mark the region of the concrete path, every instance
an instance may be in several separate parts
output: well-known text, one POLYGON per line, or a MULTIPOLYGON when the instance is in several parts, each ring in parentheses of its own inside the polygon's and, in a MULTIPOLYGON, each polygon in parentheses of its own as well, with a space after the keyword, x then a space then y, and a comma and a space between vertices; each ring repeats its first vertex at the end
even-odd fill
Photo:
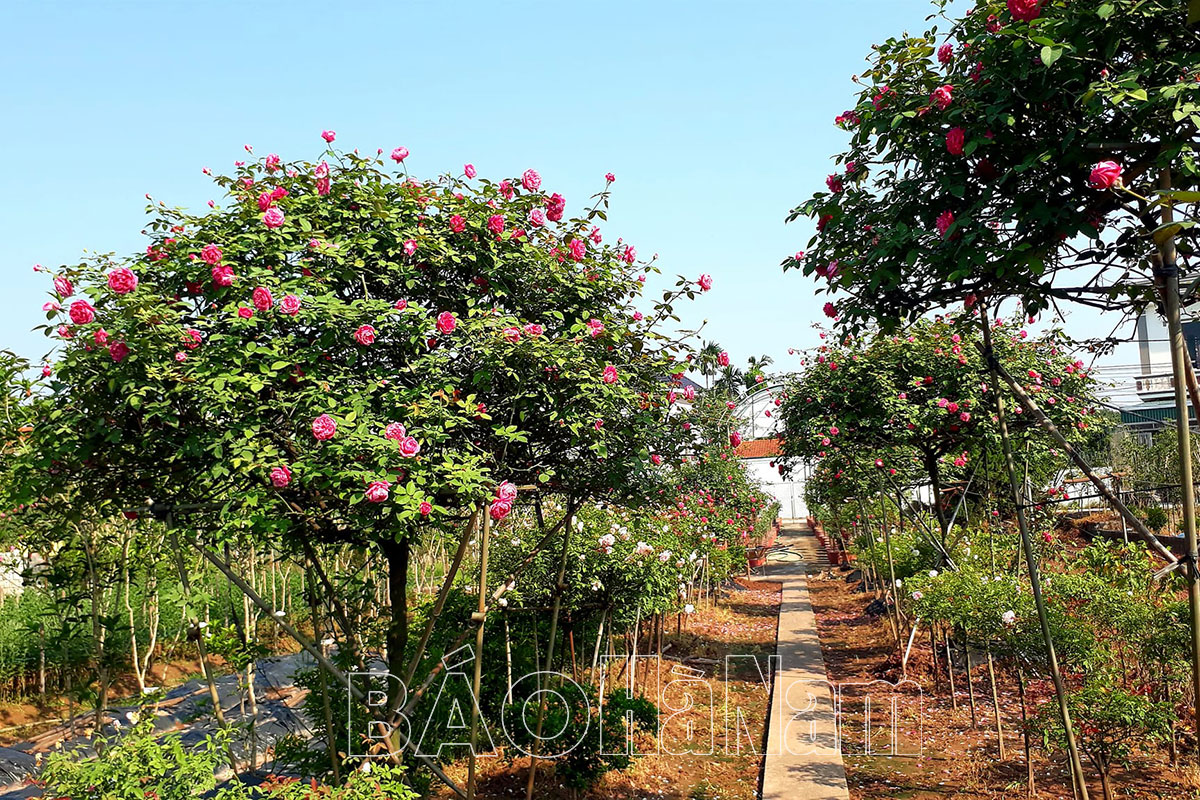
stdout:
POLYGON ((810 559, 819 545, 811 531, 804 528, 783 528, 777 543, 786 549, 779 560, 768 560, 762 578, 783 583, 777 645, 778 664, 771 700, 771 712, 764 772, 762 800, 849 800, 848 790, 838 741, 832 691, 828 683, 814 615, 806 584, 806 572, 813 566, 800 558, 810 559))

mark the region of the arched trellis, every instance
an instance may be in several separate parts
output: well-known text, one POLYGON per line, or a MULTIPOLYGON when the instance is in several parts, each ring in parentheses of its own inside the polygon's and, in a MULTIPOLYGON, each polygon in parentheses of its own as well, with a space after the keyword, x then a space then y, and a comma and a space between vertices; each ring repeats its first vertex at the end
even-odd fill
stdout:
POLYGON ((743 397, 732 412, 735 420, 739 423, 743 432, 753 439, 775 435, 778 430, 778 417, 768 416, 764 413, 775 409, 775 400, 785 388, 783 382, 764 382, 743 397))

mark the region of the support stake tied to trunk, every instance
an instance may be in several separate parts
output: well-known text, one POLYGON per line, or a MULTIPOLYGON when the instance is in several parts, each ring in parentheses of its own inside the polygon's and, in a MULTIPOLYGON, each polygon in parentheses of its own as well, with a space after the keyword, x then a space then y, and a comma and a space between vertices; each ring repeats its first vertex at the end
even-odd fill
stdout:
MULTIPOLYGON (((1020 485, 1017 477, 1003 400, 998 386, 993 386, 1005 468, 1014 500, 1021 543, 1045 647, 1048 666, 1054 685, 1066 742, 1072 778, 1079 800, 1089 800, 1087 785, 1071 721, 1065 686, 1059 666, 1043 597, 1039 570, 1034 553, 1020 485)), ((989 317, 985 306, 980 303, 980 317, 983 339, 982 353, 990 368, 993 384, 998 383, 1001 366, 994 355, 989 317)))

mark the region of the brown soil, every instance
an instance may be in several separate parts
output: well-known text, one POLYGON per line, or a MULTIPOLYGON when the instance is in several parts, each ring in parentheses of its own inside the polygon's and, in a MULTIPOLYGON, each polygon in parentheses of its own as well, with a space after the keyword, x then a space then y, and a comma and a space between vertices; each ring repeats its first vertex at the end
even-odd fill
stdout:
MULTIPOLYGON (((849 746, 843 756, 851 798, 902 798, 907 799, 1025 797, 1026 768, 1016 678, 998 664, 998 687, 1007 758, 1000 763, 986 662, 975 664, 973 678, 978 722, 973 726, 963 664, 956 665, 957 709, 952 705, 946 684, 944 659, 939 657, 940 675, 935 693, 928 629, 920 629, 908 663, 907 676, 921 685, 904 693, 900 703, 902 728, 920 715, 919 746, 902 750, 920 755, 862 755, 849 746)), ((898 681, 900 660, 886 616, 868 617, 864 612, 873 595, 858 590, 859 582, 850 582, 846 573, 829 580, 810 578, 808 585, 818 623, 819 634, 830 681, 839 682, 880 679, 898 681)), ((1119 797, 1177 799, 1200 797, 1200 772, 1193 768, 1171 769, 1163 752, 1145 753, 1131 771, 1114 771, 1114 785, 1119 797)), ((1072 793, 1064 755, 1060 752, 1047 754, 1035 737, 1033 760, 1038 797, 1071 799, 1072 793)), ((1047 681, 1031 681, 1028 688, 1030 708, 1052 699, 1052 688, 1047 681)), ((1098 779, 1085 764, 1090 780, 1089 791, 1093 800, 1103 797, 1098 779)), ((848 718, 854 714, 852 702, 845 707, 848 718)))
MULTIPOLYGON (((687 670, 709 685, 713 700, 712 709, 695 708, 677 718, 691 723, 697 731, 710 729, 710 712, 716 724, 711 755, 652 754, 639 757, 629 770, 607 773, 596 788, 574 796, 576 800, 639 800, 650 797, 679 800, 753 800, 758 797, 769 688, 759 683, 752 667, 740 672, 734 671, 729 682, 729 704, 742 706, 754 750, 744 735, 741 753, 727 753, 724 730, 725 690, 723 661, 726 655, 757 655, 766 667, 766 657, 775 651, 781 588, 778 583, 741 580, 744 591, 731 591, 714 606, 699 607, 679 633, 670 621, 664 641, 664 655, 658 673, 664 685, 687 670)), ((484 761, 477 795, 481 800, 524 797, 529 760, 524 756, 509 763, 502 758, 484 761)), ((555 783, 550 767, 541 765, 534 796, 540 800, 572 799, 571 791, 555 783)), ((466 781, 466 762, 458 762, 447 772, 461 785, 466 781)), ((444 787, 435 796, 439 798, 453 797, 444 787)), ((654 685, 652 670, 648 681, 638 678, 642 685, 654 685)))

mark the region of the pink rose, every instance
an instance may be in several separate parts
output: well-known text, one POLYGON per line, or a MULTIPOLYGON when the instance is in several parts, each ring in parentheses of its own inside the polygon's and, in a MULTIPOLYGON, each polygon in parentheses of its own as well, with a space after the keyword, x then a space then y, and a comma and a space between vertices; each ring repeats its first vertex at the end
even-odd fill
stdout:
POLYGON ((121 341, 111 343, 108 348, 110 356, 114 362, 120 362, 126 358, 129 353, 129 347, 121 341))
POLYGON ((69 308, 69 315, 73 323, 80 325, 91 323, 95 318, 95 310, 91 304, 84 300, 79 300, 72 303, 69 308))
POLYGON ((382 481, 374 481, 369 484, 365 492, 365 496, 368 501, 374 503, 382 503, 388 499, 390 482, 384 480, 382 481))
POLYGON ((615 175, 609 171, 605 176, 606 182, 611 183, 615 181, 615 175))
POLYGON ((107 280, 108 287, 117 294, 126 294, 132 292, 138 286, 138 278, 128 267, 119 267, 108 273, 107 280))
POLYGON ((663 460, 661 455, 656 453, 651 455, 651 462, 655 465, 661 465, 663 460))
POLYGON ((417 243, 414 239, 409 239, 404 242, 403 247, 404 253, 409 256, 412 256, 417 251, 418 247, 417 243))
POLYGON ((497 487, 495 491, 495 496, 499 499, 510 503, 515 501, 519 491, 515 485, 508 481, 503 481, 497 487))
POLYGON ((396 147, 391 153, 391 157, 397 164, 402 162, 409 156, 409 151, 404 147, 396 147))
POLYGON ((946 147, 948 152, 953 155, 962 155, 964 151, 965 139, 965 130, 961 127, 954 127, 949 130, 946 137, 946 147))
POLYGON ((1104 161, 1094 165, 1089 178, 1089 184, 1092 188, 1103 190, 1123 186, 1121 165, 1113 161, 1104 161))
POLYGON ((393 306, 395 310, 402 311, 406 309, 408 305, 407 300, 401 299, 395 302, 393 306))
POLYGON ((290 316, 296 316, 301 306, 301 301, 298 296, 291 294, 287 294, 282 299, 280 304, 282 312, 290 316))
POLYGON ((419 507, 419 511, 420 515, 426 517, 430 515, 432 511, 432 505, 427 501, 422 501, 419 507))
POLYGON ((525 334, 531 337, 536 337, 541 336, 544 332, 543 326, 535 323, 531 323, 524 326, 524 330, 525 334))
POLYGON ((257 203, 260 211, 265 211, 271 207, 274 203, 274 198, 271 192, 262 192, 257 199, 257 203))
POLYGON ((945 110, 952 103, 952 99, 953 86, 948 84, 939 87, 932 92, 931 97, 931 102, 941 110, 945 110))
POLYGON ((279 168, 281 163, 281 158, 276 154, 268 154, 265 159, 265 167, 269 172, 273 172, 279 168))
POLYGON ((1009 11, 1015 20, 1028 22, 1037 19, 1040 15, 1040 8, 1043 0, 1008 0, 1007 5, 1009 11))
POLYGON ((936 218, 936 226, 939 233, 944 239, 947 235, 955 220, 954 214, 948 210, 943 212, 936 218))
POLYGON ((318 440, 323 441, 331 439, 335 436, 337 429, 337 424, 328 414, 321 414, 312 421, 311 426, 313 436, 318 440))
POLYGON ((449 222, 449 226, 452 231, 456 233, 461 233, 465 228, 465 220, 462 216, 455 214, 450 217, 449 222))
POLYGON ((496 214, 489 217, 487 224, 488 230, 497 235, 501 234, 503 232, 505 225, 505 221, 503 215, 496 214))
POLYGON ((843 192, 844 186, 841 177, 835 174, 827 175, 826 184, 830 192, 835 194, 843 192))
POLYGON ((270 479, 273 486, 278 489, 285 488, 291 482, 292 474, 291 470, 286 465, 281 465, 272 468, 270 472, 270 479))
POLYGON ((736 430, 730 434, 729 440, 732 447, 738 447, 742 442, 742 438, 740 434, 736 430))
POLYGON ((255 288, 252 293, 252 302, 255 308, 261 312, 265 312, 271 309, 274 304, 273 296, 269 289, 260 286, 255 288))
POLYGON ((53 284, 58 295, 63 298, 70 297, 73 293, 73 286, 70 280, 65 277, 58 276, 53 278, 53 284))
POLYGON ((213 283, 219 287, 228 287, 232 285, 235 275, 232 267, 227 265, 219 265, 212 268, 212 275, 213 283))
POLYGON ((707 274, 701 274, 698 280, 698 285, 700 286, 701 290, 707 292, 713 287, 713 280, 711 276, 707 274))
POLYGON ((586 256, 586 243, 581 239, 572 239, 569 245, 569 250, 571 258, 576 261, 580 261, 586 256))
POLYGON ((96 344, 100 346, 104 346, 108 343, 109 335, 104 329, 98 329, 93 334, 93 339, 96 344))
POLYGON ((557 222, 562 220, 565 210, 565 200, 559 193, 555 193, 546 201, 547 211, 547 218, 552 221, 557 222))
POLYGON ((237 316, 244 319, 250 319, 253 315, 253 310, 247 307, 242 306, 237 309, 237 316))
POLYGON ((614 384, 618 382, 619 378, 617 369, 612 365, 607 365, 603 371, 602 379, 605 384, 614 384))
POLYGON ((498 522, 503 520, 510 514, 512 506, 510 502, 503 500, 495 500, 490 507, 490 514, 493 520, 498 522))
POLYGON ((284 224, 285 218, 283 212, 276 207, 271 207, 263 214, 262 219, 265 226, 272 229, 276 229, 280 227, 284 224))
POLYGON ((322 130, 321 137, 328 143, 333 143, 336 137, 336 132, 332 130, 322 130))
POLYGON ((444 335, 452 333, 455 330, 457 323, 455 316, 452 312, 444 311, 439 314, 436 320, 437 331, 444 335))
POLYGON ((469 179, 474 179, 477 173, 475 167, 469 163, 464 165, 464 172, 465 176, 469 179))
POLYGON ((522 180, 522 184, 525 189, 530 192, 535 192, 541 187, 541 179, 538 173, 532 169, 528 169, 523 173, 522 180))
POLYGON ((43 377, 49 377, 52 373, 52 368, 48 365, 43 365, 41 369, 41 373, 43 377))
POLYGON ((514 196, 514 191, 512 187, 511 182, 504 178, 498 185, 498 190, 504 199, 509 200, 514 196))
POLYGON ((206 263, 213 266, 217 265, 221 262, 223 255, 221 248, 215 244, 207 244, 201 250, 200 257, 206 263))
POLYGON ((725 367, 729 366, 730 362, 730 358, 728 352, 724 351, 719 353, 717 360, 720 366, 725 367))
POLYGON ((417 439, 411 436, 406 436, 399 441, 399 451, 401 456, 405 458, 414 458, 419 454, 421 449, 420 444, 417 439))
POLYGON ((531 226, 538 227, 544 226, 546 221, 546 216, 544 211, 540 208, 533 208, 528 215, 528 221, 531 226))
POLYGON ((596 338, 603 334, 605 330, 605 326, 597 319, 594 318, 589 320, 586 324, 587 329, 589 334, 592 338, 596 338))
POLYGON ((832 318, 837 318, 837 313, 836 308, 832 302, 826 302, 823 307, 823 312, 827 317, 832 318))
POLYGON ((405 426, 397 422, 393 422, 388 424, 385 429, 384 435, 388 440, 401 441, 407 436, 405 426))
POLYGON ((188 349, 195 349, 200 346, 202 339, 202 335, 200 331, 196 329, 186 329, 183 333, 183 344, 188 349))
POLYGON ((368 346, 374 343, 376 339, 376 331, 371 325, 362 325, 357 329, 353 335, 354 339, 361 345, 368 346))
POLYGON ((510 326, 501 330, 501 337, 510 343, 516 343, 519 341, 521 333, 520 329, 514 326, 510 326))

